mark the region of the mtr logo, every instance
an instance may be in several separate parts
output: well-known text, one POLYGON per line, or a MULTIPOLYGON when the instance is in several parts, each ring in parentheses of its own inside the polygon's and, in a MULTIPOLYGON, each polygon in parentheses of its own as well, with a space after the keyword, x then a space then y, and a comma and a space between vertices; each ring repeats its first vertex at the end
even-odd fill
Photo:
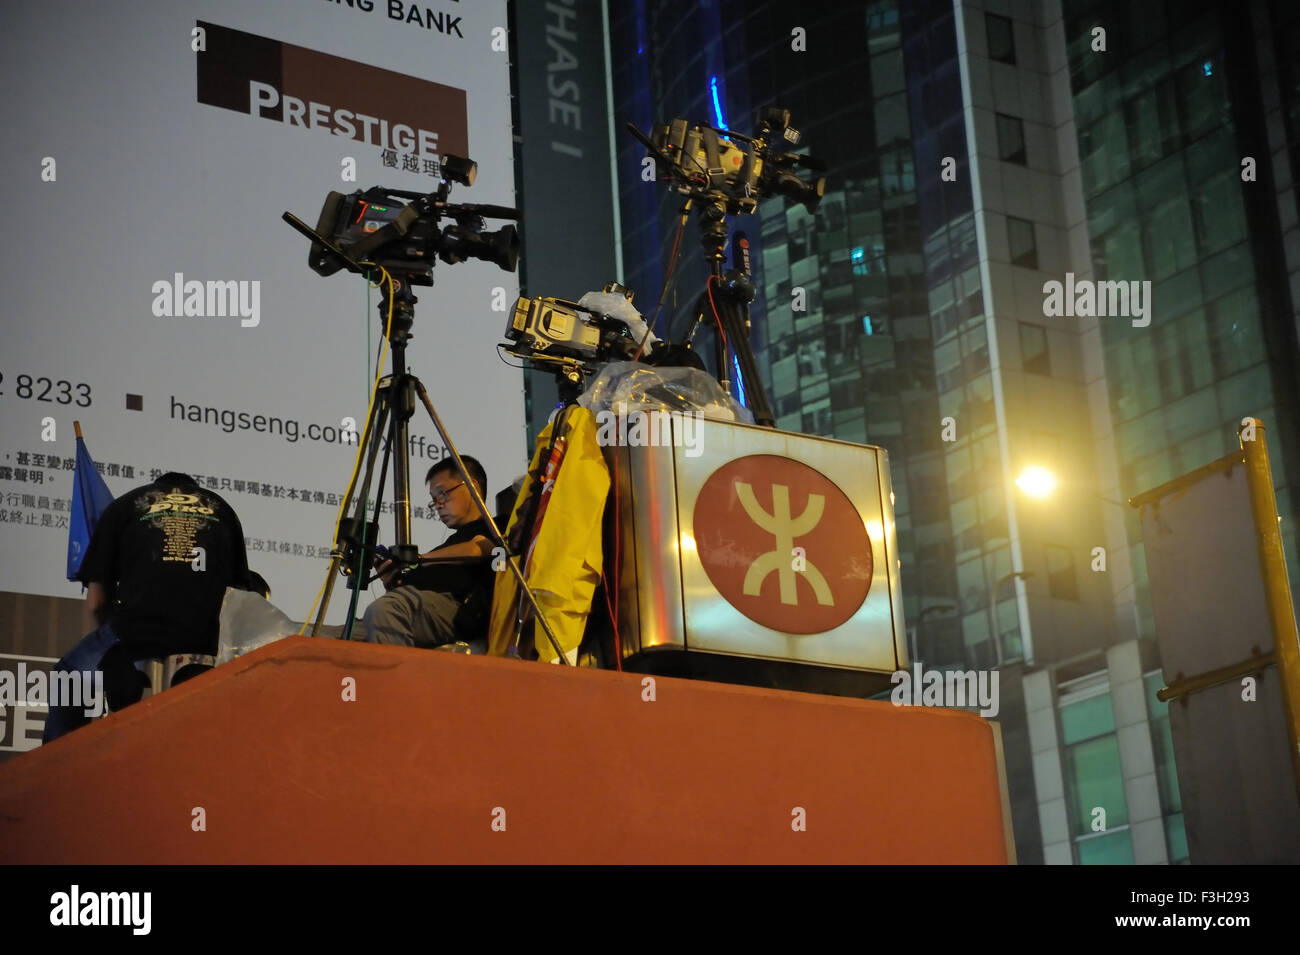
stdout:
POLYGON ((797 461, 773 455, 753 455, 734 460, 715 471, 704 483, 695 505, 693 530, 698 556, 709 579, 725 599, 748 618, 770 629, 794 634, 814 634, 834 629, 852 617, 866 598, 872 579, 871 543, 858 511, 840 488, 820 472, 797 461))

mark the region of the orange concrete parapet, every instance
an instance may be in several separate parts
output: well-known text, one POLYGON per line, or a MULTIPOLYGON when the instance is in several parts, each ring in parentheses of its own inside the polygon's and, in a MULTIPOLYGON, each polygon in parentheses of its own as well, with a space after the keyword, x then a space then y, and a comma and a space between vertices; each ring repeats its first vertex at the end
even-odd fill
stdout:
POLYGON ((651 702, 641 675, 293 637, 274 644, 0 766, 0 862, 11 864, 343 863, 1005 863, 1009 844, 996 726, 971 713, 657 677, 651 702), (347 677, 355 681, 355 701, 344 701, 347 677), (199 808, 206 828, 196 832, 199 808))

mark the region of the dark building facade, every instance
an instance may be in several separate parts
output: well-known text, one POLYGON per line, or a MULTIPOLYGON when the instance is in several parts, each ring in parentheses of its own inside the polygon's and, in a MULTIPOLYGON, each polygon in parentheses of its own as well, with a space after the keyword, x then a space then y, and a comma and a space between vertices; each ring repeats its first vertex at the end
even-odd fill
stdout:
MULTIPOLYGON (((623 278, 648 316, 661 290, 682 200, 642 174, 645 148, 624 130, 679 118, 753 132, 758 107, 787 107, 809 153, 827 161, 828 190, 815 215, 777 196, 730 224, 748 234, 757 253, 753 343, 779 428, 883 446, 890 452, 909 635, 927 667, 1001 668, 1002 713, 1018 858, 1026 863, 1183 862, 1188 860, 1165 703, 1139 530, 1125 499, 1229 452, 1243 416, 1267 422, 1293 591, 1300 571, 1296 548, 1297 303, 1300 299, 1300 230, 1294 185, 1300 156, 1300 11, 1283 1, 1122 3, 1117 0, 867 0, 851 3, 607 0, 611 135, 623 278), (1046 306, 1046 282, 1149 282, 1148 316, 1061 317, 1046 306), (1047 502, 1027 499, 1015 481, 1031 465, 1054 471, 1060 484, 1047 502)), ((682 333, 707 274, 693 220, 682 237, 684 252, 660 315, 660 335, 682 333)))

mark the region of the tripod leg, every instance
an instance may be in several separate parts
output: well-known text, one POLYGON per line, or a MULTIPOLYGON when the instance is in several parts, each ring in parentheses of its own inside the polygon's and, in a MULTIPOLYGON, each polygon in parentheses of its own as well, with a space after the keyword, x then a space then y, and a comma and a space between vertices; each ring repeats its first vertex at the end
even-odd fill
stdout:
POLYGON ((392 443, 390 450, 396 451, 393 457, 394 475, 394 508, 396 543, 398 547, 411 544, 411 520, 409 446, 409 421, 414 412, 414 399, 413 376, 403 374, 400 379, 393 380, 392 443))
POLYGON ((737 357, 747 398, 757 424, 769 427, 774 426, 775 420, 759 375, 758 367, 748 340, 747 320, 747 307, 724 297, 717 304, 730 343, 737 357))
MULTIPOLYGON (((313 637, 318 636, 330 603, 335 582, 343 560, 344 550, 342 537, 348 526, 355 526, 363 517, 363 502, 367 499, 374 469, 375 459, 384 439, 388 408, 387 392, 381 391, 374 404, 365 432, 367 439, 366 455, 361 494, 354 506, 354 516, 345 517, 338 528, 324 591, 311 633, 313 637)), ((356 490, 356 473, 347 490, 345 500, 350 500, 356 490)), ((350 619, 344 633, 350 632, 350 619)))
MULTIPOLYGON (((535 618, 541 625, 552 647, 563 665, 569 665, 569 661, 544 615, 540 606, 527 582, 516 558, 510 554, 506 541, 481 495, 470 480, 466 479, 465 485, 471 494, 479 511, 483 516, 491 531, 494 543, 502 548, 507 562, 534 611, 535 618)), ((467 475, 463 462, 438 415, 422 383, 417 379, 413 379, 420 399, 454 460, 463 478, 467 475)))
MULTIPOLYGON (((348 522, 349 542, 356 541, 356 565, 352 567, 349 588, 352 592, 348 605, 342 639, 350 640, 356 620, 356 612, 360 594, 368 569, 367 548, 375 543, 379 524, 378 513, 382 497, 383 486, 393 448, 392 440, 384 444, 385 420, 393 407, 393 401, 399 385, 393 378, 383 394, 387 400, 380 412, 372 441, 368 450, 365 476, 354 506, 356 516, 348 522), (379 490, 375 497, 374 521, 367 520, 375 459, 380 445, 384 445, 379 477, 379 490)), ((394 422, 398 416, 393 413, 394 422)))
POLYGON ((708 302, 705 294, 701 294, 696 303, 695 312, 695 316, 688 329, 687 333, 683 339, 683 347, 689 349, 692 347, 694 339, 703 321, 704 317, 708 312, 708 302))

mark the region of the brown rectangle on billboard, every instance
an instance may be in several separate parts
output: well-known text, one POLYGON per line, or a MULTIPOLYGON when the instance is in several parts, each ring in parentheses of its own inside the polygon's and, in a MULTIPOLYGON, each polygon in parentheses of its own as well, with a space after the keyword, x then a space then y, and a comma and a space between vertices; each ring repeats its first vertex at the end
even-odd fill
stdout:
MULTIPOLYGON (((387 70, 369 66, 284 43, 282 50, 283 78, 282 92, 306 99, 308 90, 312 101, 337 108, 344 106, 353 113, 355 126, 362 126, 361 116, 372 118, 388 126, 388 134, 382 138, 386 147, 408 152, 412 147, 403 144, 393 133, 394 127, 405 126, 415 132, 426 131, 436 136, 435 154, 468 155, 466 91, 387 70)), ((423 154, 430 155, 417 140, 415 148, 423 154)))
POLYGON ((457 88, 200 21, 197 25, 205 31, 205 50, 197 55, 197 98, 199 102, 420 157, 469 154, 466 92, 457 88))

